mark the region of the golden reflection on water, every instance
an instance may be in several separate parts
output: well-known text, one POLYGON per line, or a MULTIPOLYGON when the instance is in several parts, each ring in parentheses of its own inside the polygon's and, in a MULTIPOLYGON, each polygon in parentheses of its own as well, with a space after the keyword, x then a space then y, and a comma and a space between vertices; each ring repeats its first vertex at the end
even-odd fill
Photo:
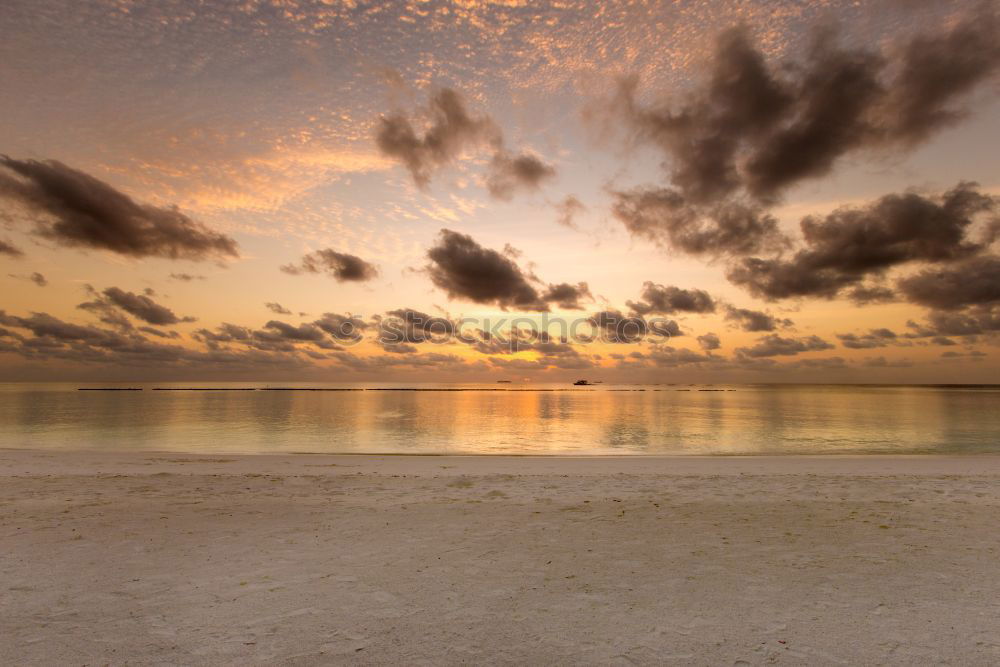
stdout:
POLYGON ((0 447, 208 452, 318 452, 524 454, 734 454, 876 452, 1000 452, 1000 389, 974 388, 780 385, 597 387, 569 391, 564 385, 493 392, 494 385, 463 385, 464 391, 154 391, 129 392, 77 391, 75 385, 0 385, 0 447))

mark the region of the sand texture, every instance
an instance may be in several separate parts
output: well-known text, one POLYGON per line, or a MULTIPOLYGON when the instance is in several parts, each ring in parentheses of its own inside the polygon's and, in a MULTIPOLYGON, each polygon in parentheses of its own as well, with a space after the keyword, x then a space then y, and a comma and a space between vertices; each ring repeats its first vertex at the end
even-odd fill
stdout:
POLYGON ((509 458, 505 457, 250 456, 220 457, 146 453, 62 453, 0 450, 0 664, 618 664, 1000 664, 1000 457, 509 458))

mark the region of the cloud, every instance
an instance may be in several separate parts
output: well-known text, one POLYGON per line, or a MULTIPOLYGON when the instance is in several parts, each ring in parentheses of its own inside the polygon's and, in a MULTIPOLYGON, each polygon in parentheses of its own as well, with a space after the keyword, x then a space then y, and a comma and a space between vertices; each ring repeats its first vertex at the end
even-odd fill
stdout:
POLYGON ((888 360, 883 356, 877 357, 869 357, 864 360, 861 365, 865 367, 874 368, 907 368, 913 366, 913 362, 908 359, 902 359, 888 360))
POLYGON ((251 331, 247 328, 229 323, 223 323, 213 331, 206 329, 199 329, 192 333, 192 337, 203 342, 211 348, 215 348, 219 343, 248 342, 252 339, 251 331))
POLYGON ((136 258, 157 257, 198 261, 239 256, 236 241, 186 216, 175 208, 162 208, 139 203, 100 180, 56 161, 15 160, 6 156, 0 156, 0 197, 16 202, 28 210, 36 219, 36 233, 61 245, 101 249, 136 258))
POLYGON ((376 266, 354 255, 338 252, 331 249, 321 249, 308 254, 303 257, 299 265, 290 264, 281 266, 280 270, 291 275, 299 275, 303 273, 324 273, 340 282, 354 281, 361 282, 372 280, 379 274, 376 266))
POLYGON ((25 254, 19 248, 8 242, 0 239, 0 255, 6 255, 15 258, 21 257, 25 254))
POLYGON ((715 334, 710 332, 697 337, 697 341, 699 345, 703 350, 708 351, 719 349, 721 346, 720 338, 715 334))
POLYGON ((966 353, 963 353, 949 350, 941 353, 940 357, 947 359, 976 359, 988 356, 986 353, 976 350, 972 350, 966 353))
MULTIPOLYGON (((28 317, 12 316, 0 309, 0 324, 31 331, 33 339, 11 332, 15 341, 4 350, 16 353, 32 361, 44 361, 56 359, 73 363, 99 364, 103 369, 111 366, 136 367, 163 370, 170 367, 217 372, 243 370, 256 373, 268 368, 289 368, 302 369, 309 365, 293 348, 292 352, 224 349, 216 345, 207 351, 193 350, 182 346, 151 341, 137 332, 143 331, 159 338, 177 338, 178 334, 145 327, 126 333, 66 322, 46 313, 33 313, 28 317)), ((224 325, 234 330, 247 331, 233 325, 224 325)))
POLYGON ((673 314, 678 312, 699 313, 710 313, 715 312, 716 305, 713 299, 706 291, 698 289, 684 289, 674 286, 665 286, 645 281, 641 295, 641 302, 626 301, 627 306, 635 313, 639 315, 658 314, 673 314))
POLYGON ((1000 257, 992 255, 971 258, 948 268, 930 268, 898 281, 898 288, 911 302, 941 310, 955 310, 970 306, 1000 303, 1000 257))
POLYGON ((270 320, 259 329, 253 329, 225 322, 214 330, 200 329, 193 333, 193 337, 214 350, 229 349, 232 344, 240 345, 266 352, 298 353, 303 352, 312 358, 326 359, 327 357, 307 347, 314 346, 323 350, 334 351, 343 350, 341 346, 331 341, 330 337, 340 340, 326 329, 330 326, 321 326, 322 321, 294 325, 278 320, 270 320))
POLYGON ((324 313, 322 317, 313 323, 338 342, 358 342, 369 325, 362 320, 349 314, 345 315, 333 313, 324 313))
POLYGON ((206 277, 202 275, 191 274, 185 273, 171 273, 168 278, 183 282, 189 282, 197 280, 206 280, 206 277))
POLYGON ((551 303, 555 303, 559 308, 567 310, 580 310, 584 307, 581 303, 582 300, 593 301, 593 297, 586 282, 581 282, 574 285, 568 283, 552 284, 541 294, 540 300, 551 303))
POLYGON ((800 338, 788 338, 782 337, 777 334, 770 334, 758 338, 756 344, 751 347, 743 347, 735 349, 735 356, 742 357, 757 358, 779 356, 793 356, 802 352, 832 349, 834 346, 816 335, 800 338))
POLYGON ((871 349, 884 347, 896 343, 898 336, 895 332, 885 328, 877 328, 869 331, 869 333, 859 336, 853 333, 841 334, 836 334, 836 337, 840 340, 843 347, 853 349, 871 349))
POLYGON ((574 195, 569 195, 560 202, 555 205, 557 212, 557 223, 571 229, 578 229, 576 222, 576 217, 587 210, 587 207, 578 199, 574 195))
POLYGON ((181 337, 176 331, 165 331, 151 327, 143 326, 138 328, 139 331, 161 338, 176 339, 181 337))
POLYGON ((44 287, 49 284, 44 275, 38 272, 34 272, 28 275, 8 274, 8 276, 13 278, 30 281, 40 287, 44 287))
POLYGON ((464 151, 485 142, 498 147, 502 141, 500 130, 488 116, 474 117, 468 113, 459 94, 453 90, 445 88, 437 91, 431 95, 428 112, 432 122, 422 137, 418 136, 411 122, 405 115, 398 113, 381 118, 376 134, 376 144, 384 155, 399 160, 410 172, 417 187, 426 188, 435 170, 450 163, 464 151))
POLYGON ((690 365, 698 365, 706 363, 718 363, 720 359, 711 355, 700 354, 684 348, 676 348, 666 345, 653 345, 649 352, 635 351, 626 356, 629 361, 618 365, 625 367, 637 364, 647 366, 664 367, 669 368, 690 365))
POLYGON ((750 332, 770 332, 780 328, 791 327, 794 323, 788 318, 778 318, 765 312, 726 305, 725 320, 736 323, 742 330, 750 332))
POLYGON ((509 251, 505 254, 481 246, 469 236, 442 228, 437 245, 431 248, 427 254, 432 263, 426 268, 433 283, 453 298, 463 299, 483 304, 493 304, 505 310, 514 309, 533 311, 546 311, 550 309, 531 282, 536 279, 529 274, 525 274, 510 256, 509 251))
POLYGON ((1000 330, 1000 304, 969 307, 962 311, 929 311, 926 323, 920 323, 910 320, 906 322, 911 331, 901 335, 906 339, 928 339, 930 343, 940 345, 955 345, 956 343, 946 337, 951 336, 966 337, 970 340, 982 334, 991 334, 1000 330))
POLYGON ((453 89, 445 88, 432 93, 426 113, 431 121, 423 136, 419 136, 410 119, 400 112, 381 117, 376 133, 376 144, 383 155, 400 161, 409 171, 416 185, 423 190, 428 186, 436 170, 452 163, 467 151, 488 145, 493 152, 485 180, 488 191, 495 198, 508 200, 519 190, 534 190, 555 175, 556 169, 531 152, 512 153, 505 148, 502 131, 489 115, 473 116, 468 112, 460 95, 453 89))
POLYGON ((417 343, 447 341, 456 331, 455 324, 446 318, 435 316, 409 308, 402 308, 386 312, 385 317, 377 318, 376 341, 385 348, 417 343))
POLYGON ((456 355, 435 353, 417 354, 408 353, 375 355, 362 357, 345 352, 340 352, 332 355, 342 366, 354 371, 365 372, 372 372, 402 366, 425 369, 429 368, 439 370, 463 370, 486 369, 483 364, 470 364, 456 355))
POLYGON ((798 62, 768 63, 743 26, 720 34, 707 78, 683 99, 666 106, 644 108, 636 101, 636 79, 624 81, 613 105, 637 138, 659 147, 669 158, 671 183, 687 201, 699 205, 738 195, 769 203, 795 182, 829 173, 841 157, 864 149, 913 147, 965 115, 956 103, 995 72, 1000 64, 1000 47, 995 38, 998 28, 995 12, 984 3, 981 10, 966 17, 951 28, 918 35, 884 53, 844 47, 832 30, 818 30, 798 62))
POLYGON ((643 317, 635 315, 626 315, 616 310, 608 310, 595 313, 588 318, 588 322, 598 330, 597 339, 616 344, 630 344, 640 342, 650 334, 664 338, 678 337, 683 335, 676 322, 672 320, 667 321, 657 320, 648 321, 643 317))
POLYGON ((897 295, 892 289, 881 286, 869 286, 859 285, 849 290, 845 295, 857 305, 861 306, 879 303, 889 303, 897 300, 897 295))
POLYGON ((5 311, 0 310, 0 324, 26 329, 39 338, 45 338, 60 341, 75 341, 99 343, 107 347, 125 340, 117 333, 90 326, 84 326, 66 322, 46 313, 34 312, 28 318, 7 315, 5 311))
POLYGON ((789 259, 742 258, 729 268, 727 276, 731 282, 747 288, 752 294, 770 300, 806 296, 834 298, 842 289, 860 284, 867 276, 880 274, 889 268, 914 261, 949 262, 967 257, 982 250, 983 245, 966 240, 966 233, 978 214, 1000 211, 1000 201, 980 192, 974 183, 961 183, 937 198, 913 193, 887 195, 864 207, 842 207, 825 216, 809 216, 800 221, 805 245, 789 259))
POLYGON ((963 312, 930 312, 929 319, 930 330, 925 334, 932 335, 938 334, 960 336, 968 336, 1000 331, 1000 304, 990 304, 971 307, 963 312))
POLYGON ((117 308, 149 324, 160 326, 197 321, 192 317, 179 317, 170 309, 156 302, 148 295, 140 295, 122 290, 116 286, 105 289, 100 295, 94 293, 95 301, 82 304, 78 307, 83 309, 101 312, 109 307, 117 308))
POLYGON ((532 344, 531 349, 538 354, 537 361, 546 367, 553 367, 565 369, 585 369, 595 367, 595 362, 585 357, 571 344, 565 341, 552 340, 548 335, 540 335, 538 341, 532 344))
POLYGON ((503 253, 481 246, 469 236, 442 228, 437 244, 427 252, 430 262, 427 271, 433 283, 453 298, 465 299, 478 303, 495 305, 505 310, 510 309, 541 312, 549 311, 549 303, 555 303, 562 309, 582 309, 581 301, 593 299, 586 282, 574 284, 566 283, 552 284, 540 292, 533 283, 541 284, 533 274, 524 272, 514 260, 520 253, 508 245, 503 253))
POLYGON ((266 308, 277 314, 286 315, 292 314, 292 312, 284 307, 279 303, 275 302, 268 302, 264 304, 266 308))
POLYGON ((257 330, 252 333, 253 338, 259 341, 270 343, 281 343, 285 342, 296 343, 302 342, 309 343, 328 349, 340 349, 327 339, 327 334, 315 324, 303 323, 297 326, 276 320, 270 320, 264 325, 262 330, 257 330))
POLYGON ((677 190, 668 188, 641 188, 632 190, 611 192, 615 199, 611 213, 621 221, 632 235, 649 240, 664 248, 694 255, 723 256, 744 255, 787 245, 787 240, 779 231, 777 219, 763 210, 760 206, 736 202, 726 202, 703 208, 691 206, 677 190))
POLYGON ((509 200, 517 190, 536 190, 545 181, 554 177, 556 172, 552 166, 545 163, 538 157, 530 153, 522 153, 516 156, 502 150, 496 153, 491 161, 486 181, 487 187, 491 195, 498 199, 509 200))

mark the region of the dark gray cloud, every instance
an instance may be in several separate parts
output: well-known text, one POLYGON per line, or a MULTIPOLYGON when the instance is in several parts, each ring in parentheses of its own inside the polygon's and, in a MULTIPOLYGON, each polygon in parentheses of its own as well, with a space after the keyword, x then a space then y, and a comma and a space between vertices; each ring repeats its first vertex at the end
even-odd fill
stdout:
POLYGON ((550 303, 555 303, 559 308, 567 310, 580 310, 584 308, 581 301, 593 301, 593 297, 586 282, 580 282, 575 285, 567 283, 554 284, 550 285, 541 295, 541 300, 550 303))
MULTIPOLYGON (((238 350, 226 348, 214 342, 206 342, 209 351, 194 350, 178 345, 152 341, 139 334, 140 331, 159 338, 178 338, 178 334, 145 327, 127 332, 112 331, 92 326, 83 326, 63 321, 46 313, 33 313, 28 317, 12 316, 0 310, 0 324, 29 331, 33 338, 11 332, 14 342, 5 349, 33 361, 59 360, 74 363, 96 364, 103 368, 112 366, 137 367, 161 370, 172 367, 194 370, 258 372, 270 368, 304 368, 309 365, 295 350, 288 352, 247 349, 238 350)), ((232 325, 224 326, 247 342, 251 340, 248 330, 232 325)), ((220 333, 218 338, 228 338, 225 334, 220 333)))
POLYGON ((899 290, 912 302, 940 310, 955 310, 971 306, 1000 303, 1000 257, 992 254, 968 259, 960 263, 944 268, 928 268, 914 275, 901 279, 898 283, 899 290))
POLYGON ((713 299, 706 291, 698 289, 684 289, 674 286, 665 286, 646 281, 643 285, 640 302, 627 301, 626 305, 636 314, 640 315, 659 314, 672 314, 680 312, 691 313, 710 313, 715 312, 716 305, 713 299))
MULTIPOLYGON (((170 309, 156 302, 149 296, 144 294, 140 295, 122 290, 117 287, 111 287, 104 290, 96 300, 105 305, 109 305, 127 313, 140 320, 152 325, 162 326, 195 321, 194 317, 179 317, 170 309)), ((81 308, 95 310, 92 302, 88 304, 81 304, 81 308)))
POLYGON ((218 349, 219 344, 233 343, 235 342, 248 343, 252 338, 252 333, 250 329, 237 325, 229 323, 223 323, 213 331, 204 328, 196 330, 192 334, 193 338, 204 343, 211 349, 218 349))
POLYGON ((959 344, 945 336, 940 335, 934 336, 929 340, 933 344, 943 346, 954 346, 959 344))
POLYGON ((131 333, 135 328, 131 320, 111 301, 87 284, 86 289, 93 300, 78 304, 77 308, 87 311, 97 316, 100 322, 110 326, 121 333, 131 333))
POLYGON ((191 274, 187 273, 171 273, 168 278, 183 282, 189 282, 197 280, 204 280, 207 278, 202 275, 191 274))
POLYGON ((930 332, 941 335, 969 336, 995 332, 1000 332, 1000 304, 991 304, 971 307, 963 312, 953 312, 941 311, 931 312, 928 317, 930 332))
POLYGON ((825 216, 809 216, 800 221, 805 245, 789 259, 742 258, 728 269, 727 276, 732 283, 746 287, 753 294, 769 300, 805 296, 833 298, 846 288, 858 285, 868 276, 877 275, 892 267, 915 261, 948 262, 961 259, 983 250, 983 246, 966 239, 967 231, 979 214, 1000 211, 999 200, 979 192, 975 183, 962 183, 937 198, 913 193, 887 195, 866 207, 842 207, 825 216))
POLYGON ((557 337, 546 331, 539 331, 535 328, 513 327, 505 331, 488 331, 476 328, 472 333, 463 330, 457 339, 485 355, 510 355, 520 352, 535 351, 543 365, 553 365, 563 368, 579 368, 590 367, 593 363, 591 358, 585 358, 580 352, 577 345, 571 342, 565 337, 557 337))
POLYGON ((743 331, 754 332, 769 332, 793 326, 793 321, 787 318, 779 318, 765 312, 739 308, 728 305, 725 312, 725 320, 736 323, 743 331))
POLYGON ((710 351, 718 349, 721 347, 721 342, 719 336, 710 332, 705 334, 698 336, 696 340, 701 348, 706 351, 710 351))
POLYGON ((860 364, 865 367, 874 368, 908 368, 913 366, 913 362, 908 359, 898 359, 888 360, 883 356, 877 357, 868 357, 860 364))
POLYGON ((768 334, 757 339, 756 343, 751 347, 743 347, 735 349, 735 356, 740 357, 758 358, 780 356, 792 356, 804 352, 832 349, 834 346, 817 336, 813 335, 807 337, 797 338, 783 337, 777 334, 768 334))
POLYGON ((988 356, 986 353, 978 350, 972 350, 965 353, 948 350, 941 353, 941 358, 948 359, 976 359, 988 356))
POLYGON ((595 313, 588 318, 589 324, 597 329, 597 339, 616 344, 630 344, 642 341, 649 335, 668 338, 682 336, 683 333, 675 321, 654 320, 648 321, 640 315, 626 315, 616 310, 607 310, 595 313))
POLYGON ((353 371, 364 372, 374 372, 402 366, 425 369, 465 371, 474 370, 485 370, 489 368, 482 363, 469 363, 456 355, 433 353, 417 354, 405 353, 376 355, 361 357, 345 352, 340 352, 333 355, 344 367, 353 371))
POLYGON ((262 329, 253 331, 251 335, 259 349, 272 349, 290 351, 294 350, 297 343, 308 343, 324 349, 342 349, 329 340, 325 331, 315 324, 309 323, 303 323, 296 326, 282 321, 270 320, 264 325, 262 329))
POLYGON ((505 310, 547 311, 549 307, 532 283, 538 281, 532 275, 524 273, 508 252, 504 254, 481 246, 469 236, 443 228, 437 244, 428 251, 428 256, 432 263, 426 267, 432 282, 452 298, 464 299, 483 304, 493 304, 505 310))
POLYGON ((871 349, 884 347, 896 343, 899 337, 895 332, 885 328, 878 328, 870 330, 868 334, 858 335, 851 333, 835 335, 840 340, 843 347, 853 349, 871 349))
POLYGON ((832 369, 843 369, 848 367, 847 361, 841 357, 824 357, 822 358, 815 358, 801 359, 785 364, 784 368, 809 368, 832 369))
POLYGON ((292 314, 293 312, 284 307, 280 303, 274 302, 266 302, 265 305, 266 308, 277 314, 286 315, 292 314))
POLYGON ((870 286, 859 285, 847 291, 846 296, 858 306, 892 302, 898 299, 897 295, 892 289, 885 287, 876 285, 870 286))
POLYGON ((382 153, 403 163, 410 172, 415 183, 422 188, 428 185, 435 170, 450 163, 465 151, 485 142, 499 149, 502 139, 500 130, 488 116, 474 117, 469 114, 459 94, 452 89, 441 89, 431 95, 428 111, 431 123, 423 136, 419 136, 409 118, 399 112, 382 118, 376 133, 376 143, 382 153))
POLYGON ((639 140, 653 143, 669 156, 670 180, 688 202, 700 205, 743 193, 759 201, 773 201, 791 184, 828 173, 840 157, 865 149, 914 146, 961 117, 964 113, 957 105, 967 93, 995 73, 1000 63, 997 20, 992 6, 986 3, 952 27, 916 36, 881 53, 844 47, 832 30, 819 30, 798 62, 768 63, 744 27, 727 30, 720 35, 707 78, 684 99, 665 106, 642 108, 636 100, 636 81, 625 81, 615 104, 639 140))
POLYGON ((479 352, 486 355, 509 354, 531 350, 535 342, 542 338, 535 329, 524 329, 515 327, 505 332, 499 332, 495 333, 481 329, 475 329, 472 334, 464 331, 461 340, 471 346, 479 352))
POLYGON ((143 326, 138 328, 139 331, 161 338, 175 339, 180 338, 180 334, 175 331, 166 331, 154 328, 154 327, 143 326))
POLYGON ((556 169, 531 152, 512 153, 505 148, 502 131, 488 115, 474 116, 468 112, 460 95, 452 89, 445 88, 432 93, 426 113, 431 123, 421 137, 406 114, 396 113, 382 117, 376 132, 376 144, 382 153, 401 162, 409 171, 416 185, 421 188, 427 188, 436 169, 449 165, 464 153, 487 145, 493 153, 487 172, 485 183, 490 194, 499 199, 509 200, 518 190, 533 190, 555 175, 556 169))
POLYGON ((539 336, 538 340, 530 348, 539 354, 537 361, 545 367, 552 367, 564 369, 584 369, 595 367, 593 360, 581 354, 578 349, 568 342, 560 340, 554 340, 547 336, 539 336))
POLYGON ((22 257, 25 254, 21 250, 12 244, 4 240, 0 239, 0 255, 5 255, 16 258, 22 257))
POLYGON ((557 222, 561 225, 573 229, 579 229, 576 220, 577 216, 587 210, 586 206, 577 198, 573 195, 569 195, 555 206, 557 211, 557 222))
POLYGON ((619 367, 648 366, 670 368, 689 365, 716 364, 721 360, 711 355, 702 354, 683 348, 677 348, 667 345, 652 345, 648 352, 634 351, 625 356, 619 367))
POLYGON ((621 221, 632 235, 649 240, 666 249, 694 255, 722 256, 743 255, 784 247, 788 242, 779 230, 777 219, 758 206, 735 202, 726 202, 704 207, 692 207, 676 189, 655 187, 611 192, 615 198, 612 214, 621 221))
POLYGON ((26 275, 16 274, 8 274, 9 277, 29 281, 40 287, 44 287, 49 284, 44 275, 38 272, 34 272, 26 275))
POLYGON ((105 347, 111 347, 124 343, 127 339, 116 332, 106 330, 91 326, 79 325, 63 321, 46 313, 34 312, 28 318, 9 315, 4 311, 0 309, 0 324, 25 329, 29 331, 38 338, 55 340, 62 342, 86 342, 99 344, 105 347))
POLYGON ((334 313, 324 313, 322 317, 313 323, 338 342, 358 342, 362 337, 364 331, 370 326, 366 322, 349 314, 345 315, 334 313))
POLYGON ((280 270, 291 275, 299 275, 303 273, 324 273, 341 282, 353 281, 362 282, 374 279, 379 274, 376 266, 354 255, 338 252, 331 249, 321 249, 305 255, 298 265, 290 264, 281 266, 280 270))
POLYGON ((456 333, 455 323, 446 318, 432 315, 409 308, 402 308, 386 312, 385 317, 376 318, 377 327, 376 336, 376 341, 385 348, 393 346, 431 342, 443 342, 449 340, 452 335, 456 333))
POLYGON ((310 351, 308 346, 314 346, 323 350, 336 351, 343 350, 341 346, 330 340, 331 336, 319 322, 295 325, 277 320, 270 320, 259 329, 253 329, 225 322, 214 330, 199 329, 192 333, 192 337, 202 342, 211 350, 229 350, 231 345, 243 346, 264 352, 289 353, 306 353, 313 358, 328 358, 320 354, 316 356, 315 350, 310 351))
POLYGON ((36 233, 61 245, 101 249, 133 257, 161 257, 173 259, 202 260, 239 256, 236 241, 186 216, 175 208, 162 208, 139 203, 100 180, 56 161, 15 160, 6 156, 0 156, 0 197, 22 205, 36 221, 36 233))
POLYGON ((508 200, 519 190, 535 190, 545 181, 555 177, 556 170, 532 153, 523 153, 516 155, 512 155, 502 150, 496 153, 491 161, 486 181, 487 187, 491 195, 499 199, 508 200))

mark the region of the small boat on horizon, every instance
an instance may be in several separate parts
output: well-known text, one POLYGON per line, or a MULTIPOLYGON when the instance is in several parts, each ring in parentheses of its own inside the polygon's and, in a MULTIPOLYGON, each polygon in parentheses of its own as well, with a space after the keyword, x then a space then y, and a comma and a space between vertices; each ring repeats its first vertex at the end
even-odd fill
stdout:
POLYGON ((582 379, 572 383, 576 386, 588 386, 591 384, 588 380, 584 379, 582 379))

